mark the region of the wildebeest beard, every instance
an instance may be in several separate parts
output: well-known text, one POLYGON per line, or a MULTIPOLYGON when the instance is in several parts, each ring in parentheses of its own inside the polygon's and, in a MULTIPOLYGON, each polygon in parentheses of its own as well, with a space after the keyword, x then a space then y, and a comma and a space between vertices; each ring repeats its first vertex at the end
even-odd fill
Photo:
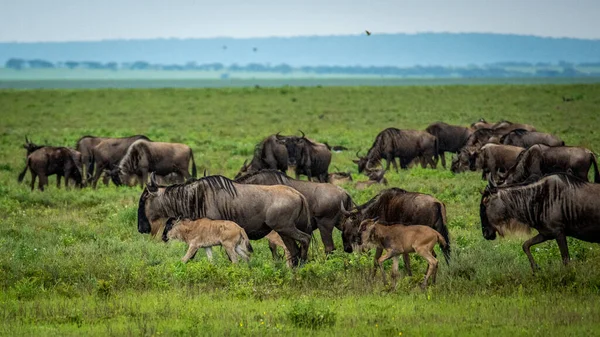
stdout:
MULTIPOLYGON (((206 217, 207 211, 206 205, 209 200, 218 206, 218 211, 223 218, 227 219, 231 219, 235 217, 235 210, 228 206, 228 199, 237 197, 237 191, 232 181, 225 177, 221 176, 210 176, 195 180, 191 180, 185 183, 172 185, 167 187, 152 199, 155 214, 159 214, 163 218, 177 217, 193 219, 197 219, 206 217), (226 195, 221 194, 225 192, 226 195)), ((147 199, 151 197, 147 187, 140 198, 138 209, 138 231, 141 233, 150 233, 151 229, 149 220, 146 215, 145 209, 147 199)))

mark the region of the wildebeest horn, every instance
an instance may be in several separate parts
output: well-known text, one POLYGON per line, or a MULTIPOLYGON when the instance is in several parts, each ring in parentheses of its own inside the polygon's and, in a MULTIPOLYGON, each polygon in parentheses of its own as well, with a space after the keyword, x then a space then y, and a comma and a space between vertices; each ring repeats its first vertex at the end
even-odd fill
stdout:
POLYGON ((245 159, 244 163, 243 164, 243 168, 246 169, 247 167, 247 163, 248 159, 245 159))
POLYGON ((342 214, 346 215, 344 216, 349 216, 351 213, 345 209, 343 201, 341 203, 341 210, 342 214))
POLYGON ((150 176, 150 184, 153 186, 158 186, 157 182, 156 181, 156 177, 155 172, 152 172, 150 176))
POLYGON ((298 131, 302 134, 302 138, 305 138, 305 133, 301 130, 298 131))
POLYGON ((209 176, 208 170, 206 169, 204 169, 203 177, 207 177, 208 174, 209 176))
POLYGON ((497 185, 495 181, 493 179, 491 175, 490 176, 488 179, 488 184, 491 188, 491 189, 495 190, 497 189, 497 185))

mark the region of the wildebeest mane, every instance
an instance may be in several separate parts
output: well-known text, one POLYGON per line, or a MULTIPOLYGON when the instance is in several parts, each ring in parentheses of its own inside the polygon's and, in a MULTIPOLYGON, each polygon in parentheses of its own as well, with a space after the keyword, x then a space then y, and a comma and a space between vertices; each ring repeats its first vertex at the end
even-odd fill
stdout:
POLYGON ((383 150, 384 152, 387 142, 391 142, 392 148, 396 148, 396 142, 398 141, 402 134, 401 130, 396 128, 387 128, 379 133, 376 137, 371 147, 367 153, 367 157, 369 161, 373 162, 373 164, 379 164, 382 158, 383 150))
POLYGON ((522 136, 530 132, 530 131, 523 129, 515 129, 504 135, 500 138, 500 143, 504 143, 505 139, 509 136, 513 134, 518 136, 522 136))
POLYGON ((369 218, 373 218, 383 213, 387 206, 390 200, 399 195, 404 195, 408 193, 406 190, 399 188, 394 187, 383 191, 379 193, 371 199, 364 204, 356 207, 356 209, 362 212, 365 219, 369 218))
POLYGON ((279 171, 271 169, 261 170, 248 174, 237 179, 234 181, 241 183, 246 183, 247 181, 255 179, 257 175, 260 175, 261 181, 263 183, 275 184, 280 185, 289 185, 289 181, 290 177, 279 171))

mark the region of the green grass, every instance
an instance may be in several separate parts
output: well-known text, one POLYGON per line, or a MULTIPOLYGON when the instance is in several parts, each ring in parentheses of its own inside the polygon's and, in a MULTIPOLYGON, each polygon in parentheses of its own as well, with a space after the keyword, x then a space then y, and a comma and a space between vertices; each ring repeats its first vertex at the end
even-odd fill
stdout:
MULTIPOLYGON (((510 85, 498 86, 365 87, 112 90, 0 90, 0 289, 0 335, 279 335, 283 334, 348 335, 565 335, 592 335, 600 332, 600 254, 598 246, 569 238, 573 264, 563 268, 555 242, 538 245, 533 254, 543 270, 533 277, 521 246, 527 235, 517 235, 491 242, 482 238, 478 212, 479 192, 485 185, 477 172, 455 175, 441 168, 391 172, 387 177, 391 185, 434 195, 446 204, 454 255, 450 267, 441 262, 437 285, 423 292, 418 286, 427 265, 417 257, 412 257, 414 276, 401 279, 395 289, 382 285, 380 276, 371 280, 372 255, 342 253, 340 231, 333 233, 338 250, 326 259, 317 233, 307 264, 293 271, 272 260, 266 242, 254 242, 255 253, 250 264, 230 265, 218 248, 215 265, 207 262, 203 253, 185 266, 180 261, 186 247, 177 241, 167 244, 136 232, 136 214, 140 188, 106 188, 64 191, 55 187, 53 177, 46 192, 29 192, 29 173, 24 184, 17 184, 17 176, 24 165, 23 141, 27 134, 34 142, 72 146, 84 134, 119 136, 142 133, 155 140, 186 143, 193 148, 199 170, 233 177, 245 159, 251 156, 255 144, 268 134, 306 132, 311 138, 351 148, 348 152, 333 155, 332 170, 357 170, 351 161, 357 149, 367 150, 377 133, 388 126, 422 129, 437 120, 466 125, 482 117, 492 120, 505 119, 533 124, 541 130, 557 134, 570 145, 582 145, 598 152, 600 145, 600 85, 510 85), (564 103, 561 96, 580 97, 577 101, 564 103)), ((380 186, 357 192, 351 184, 345 186, 356 202, 363 203, 379 191, 380 186)))

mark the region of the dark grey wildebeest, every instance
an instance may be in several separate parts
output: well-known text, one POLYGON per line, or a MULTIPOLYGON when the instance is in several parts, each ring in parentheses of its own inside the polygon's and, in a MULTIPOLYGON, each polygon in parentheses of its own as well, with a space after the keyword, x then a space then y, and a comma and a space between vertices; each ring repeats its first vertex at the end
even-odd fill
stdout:
POLYGON ((175 172, 181 181, 188 179, 191 176, 188 170, 191 161, 192 167, 192 172, 191 177, 196 177, 197 172, 192 150, 188 145, 176 143, 152 142, 144 140, 138 140, 131 145, 120 162, 118 168, 110 173, 115 185, 125 184, 129 184, 132 178, 136 177, 139 184, 143 188, 147 181, 148 174, 152 172, 158 175, 165 176, 175 172))
POLYGON ((61 178, 65 177, 65 187, 69 188, 69 179, 73 179, 77 187, 83 187, 81 156, 79 152, 65 147, 60 147, 44 146, 34 151, 28 155, 26 165, 23 171, 19 174, 18 181, 22 182, 28 168, 32 174, 31 189, 33 191, 36 179, 39 175, 39 180, 38 187, 42 192, 48 183, 48 176, 53 175, 57 175, 57 188, 59 188, 61 183, 61 178))
MULTIPOLYGON (((103 173, 112 171, 116 168, 121 160, 125 155, 129 147, 137 140, 143 140, 150 141, 146 136, 140 135, 121 138, 106 138, 102 140, 95 146, 91 148, 91 160, 90 158, 87 173, 92 175, 91 179, 93 188, 96 188, 98 180, 103 173)), ((85 137, 79 140, 83 142, 81 148, 88 149, 93 140, 85 137)), ((108 184, 108 180, 105 180, 105 184, 108 184)))
POLYGON ((288 136, 286 140, 289 158, 294 158, 295 170, 295 176, 298 180, 300 175, 306 175, 310 181, 314 178, 323 183, 328 182, 328 171, 332 156, 330 148, 327 144, 317 142, 306 137, 305 136, 304 132, 300 131, 302 133, 302 137, 288 136))
POLYGON ((508 170, 500 179, 505 184, 509 184, 520 183, 534 177, 541 177, 548 174, 557 173, 565 173, 569 172, 583 180, 588 182, 588 174, 590 167, 594 167, 594 182, 600 183, 600 175, 598 170, 598 166, 595 154, 587 149, 579 147, 550 147, 545 145, 537 144, 522 152, 518 157, 515 165, 508 170))
POLYGON ((479 151, 475 165, 472 162, 470 167, 471 171, 475 171, 477 168, 482 170, 482 179, 488 179, 490 178, 496 182, 499 171, 506 172, 516 164, 518 156, 526 149, 517 146, 494 144, 485 144, 479 151))
MULTIPOLYGON (((398 188, 391 188, 382 191, 366 203, 348 211, 342 204, 342 213, 346 216, 342 221, 342 235, 344 251, 351 253, 354 245, 358 244, 360 236, 359 226, 363 220, 377 218, 384 222, 408 225, 423 225, 431 227, 440 233, 448 244, 443 251, 447 263, 450 258, 450 243, 446 215, 445 205, 434 197, 430 195, 415 192, 411 192, 398 188)), ((375 269, 377 266, 377 261, 384 251, 378 247, 375 257, 375 269)), ((404 254, 405 269, 410 270, 408 254, 404 254)))
POLYGON ((358 166, 359 173, 368 169, 372 169, 384 159, 387 161, 386 172, 392 163, 397 172, 398 168, 395 158, 400 158, 400 167, 406 169, 412 160, 419 157, 422 159, 422 167, 426 167, 426 162, 434 169, 438 158, 438 142, 436 137, 424 131, 408 130, 402 130, 395 128, 388 128, 378 134, 372 146, 364 157, 358 156, 359 160, 353 160, 358 166))
POLYGON ((341 219, 343 215, 340 208, 340 203, 349 209, 352 205, 352 200, 350 196, 346 191, 339 187, 331 184, 324 184, 313 182, 293 179, 278 171, 272 170, 263 170, 237 179, 236 183, 263 185, 284 185, 289 186, 297 190, 306 198, 310 210, 312 230, 319 229, 326 253, 332 252, 335 249, 332 235, 334 227, 341 230, 341 219))
POLYGON ((523 249, 529 260, 533 272, 538 268, 530 251, 531 246, 550 240, 556 240, 558 244, 564 265, 568 263, 569 255, 566 236, 570 236, 588 242, 600 243, 600 185, 588 183, 576 177, 565 174, 556 174, 544 177, 536 182, 526 185, 518 186, 496 187, 490 180, 490 185, 484 190, 480 204, 480 214, 483 237, 488 240, 494 240, 497 233, 504 235, 506 229, 513 220, 537 230, 538 234, 523 244, 523 249))
POLYGON ((456 153, 464 146, 473 132, 473 130, 469 128, 461 126, 451 125, 441 122, 437 122, 430 125, 426 129, 426 131, 436 137, 438 142, 438 154, 441 158, 442 166, 446 168, 445 152, 456 153))
POLYGON ((244 175, 258 171, 268 169, 272 169, 279 170, 284 173, 288 170, 288 151, 286 147, 286 142, 285 137, 278 134, 269 136, 256 145, 252 161, 248 164, 244 162, 243 166, 235 177, 236 179, 244 175))
POLYGON ((500 142, 501 144, 517 146, 524 148, 528 148, 536 144, 541 144, 553 147, 556 146, 563 146, 566 144, 559 137, 551 134, 520 129, 516 129, 508 133, 501 137, 500 142))
POLYGON ((166 187, 157 185, 152 173, 150 182, 141 195, 138 208, 138 232, 157 234, 169 218, 174 218, 228 220, 235 222, 244 229, 251 240, 261 239, 272 231, 280 235, 291 255, 294 266, 300 260, 306 260, 311 237, 310 214, 308 203, 301 193, 291 187, 282 185, 268 186, 239 184, 221 176, 210 176, 166 187), (300 251, 295 241, 301 245, 300 251))

